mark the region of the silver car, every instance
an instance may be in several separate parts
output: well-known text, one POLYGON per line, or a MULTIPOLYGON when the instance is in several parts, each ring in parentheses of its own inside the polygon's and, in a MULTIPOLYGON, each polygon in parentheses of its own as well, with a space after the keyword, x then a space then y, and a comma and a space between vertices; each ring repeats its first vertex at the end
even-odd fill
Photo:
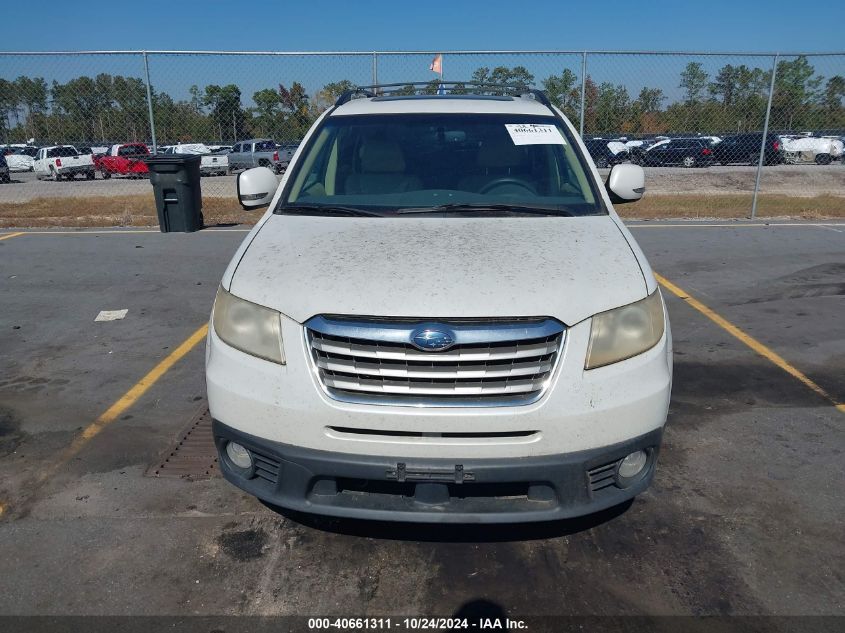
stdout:
POLYGON ((282 172, 289 162, 281 159, 276 143, 270 139, 251 139, 236 143, 228 155, 229 161, 229 171, 252 168, 262 166, 272 169, 278 174, 282 172))

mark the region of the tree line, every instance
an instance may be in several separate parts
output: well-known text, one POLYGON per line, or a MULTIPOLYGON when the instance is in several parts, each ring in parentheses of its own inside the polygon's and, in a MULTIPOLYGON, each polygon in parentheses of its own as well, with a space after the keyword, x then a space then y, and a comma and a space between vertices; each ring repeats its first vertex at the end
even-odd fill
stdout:
MULTIPOLYGON (((597 82, 586 76, 584 125, 586 134, 648 134, 690 132, 723 133, 761 129, 765 113, 771 76, 769 70, 726 63, 712 78, 700 62, 689 62, 680 74, 678 87, 683 97, 670 104, 662 88, 644 87, 633 97, 623 83, 597 82)), ((44 141, 107 142, 111 140, 141 140, 150 138, 146 84, 139 78, 102 73, 93 77, 81 76, 64 83, 22 76, 14 80, 0 79, 0 138, 3 142, 44 141)), ((310 96, 300 81, 254 91, 251 106, 244 106, 244 96, 237 84, 190 86, 187 99, 173 99, 168 93, 151 89, 156 134, 159 144, 218 140, 226 143, 253 136, 268 136, 280 141, 299 140, 317 117, 354 83, 346 79, 328 83, 310 96)), ((816 73, 806 56, 778 62, 772 106, 772 129, 807 130, 845 128, 845 80, 842 75, 824 77, 816 73)), ((542 88, 576 125, 580 118, 581 80, 570 68, 539 80, 523 66, 480 67, 472 73, 471 82, 495 84, 508 83, 542 88)), ((433 94, 439 90, 439 80, 431 80, 422 91, 433 94)), ((419 89, 409 84, 397 92, 411 95, 419 89)), ((454 94, 468 91, 460 83, 451 89, 454 94)))

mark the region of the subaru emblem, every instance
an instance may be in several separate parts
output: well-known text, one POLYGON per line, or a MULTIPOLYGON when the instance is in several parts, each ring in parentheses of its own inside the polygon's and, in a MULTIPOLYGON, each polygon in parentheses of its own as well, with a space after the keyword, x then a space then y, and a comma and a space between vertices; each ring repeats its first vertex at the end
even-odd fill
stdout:
POLYGON ((411 341, 414 346, 423 351, 439 351, 444 350, 455 344, 454 338, 450 333, 437 329, 425 328, 414 331, 411 336, 411 341))

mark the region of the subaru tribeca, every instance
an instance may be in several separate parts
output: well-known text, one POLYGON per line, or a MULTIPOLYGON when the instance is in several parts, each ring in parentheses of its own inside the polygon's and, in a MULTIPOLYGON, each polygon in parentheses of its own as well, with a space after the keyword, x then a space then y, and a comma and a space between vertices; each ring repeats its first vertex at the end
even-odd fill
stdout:
POLYGON ((273 505, 299 511, 342 517, 425 522, 529 522, 574 517, 617 505, 644 491, 653 478, 673 380, 671 336, 664 303, 647 260, 611 205, 641 198, 644 188, 643 170, 637 165, 617 164, 603 184, 582 142, 565 116, 539 91, 509 87, 472 94, 471 84, 457 94, 399 96, 386 87, 348 91, 313 124, 280 182, 268 168, 255 168, 239 175, 238 196, 244 208, 270 207, 240 246, 224 274, 213 306, 206 356, 208 398, 221 470, 231 483, 273 505))

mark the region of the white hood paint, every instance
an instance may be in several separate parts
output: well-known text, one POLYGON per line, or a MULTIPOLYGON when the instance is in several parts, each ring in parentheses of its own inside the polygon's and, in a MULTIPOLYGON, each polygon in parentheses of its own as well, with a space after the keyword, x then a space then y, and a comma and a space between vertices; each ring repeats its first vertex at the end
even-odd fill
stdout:
POLYGON ((229 291, 239 297, 277 310, 301 323, 318 314, 436 318, 465 317, 551 316, 570 326, 600 312, 642 299, 648 293, 641 268, 622 232, 610 216, 570 218, 541 217, 489 218, 396 217, 384 218, 270 216, 247 248, 234 273, 229 291))

